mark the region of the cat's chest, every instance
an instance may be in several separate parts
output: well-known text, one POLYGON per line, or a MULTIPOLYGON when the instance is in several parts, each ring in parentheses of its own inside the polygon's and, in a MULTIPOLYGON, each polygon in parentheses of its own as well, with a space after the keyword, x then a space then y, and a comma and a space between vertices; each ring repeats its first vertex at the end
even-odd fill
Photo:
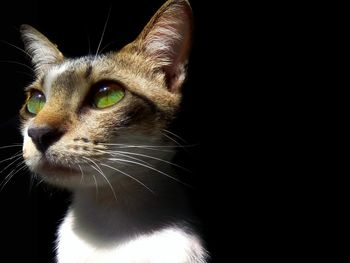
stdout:
POLYGON ((84 230, 88 234, 90 229, 80 229, 77 231, 74 227, 77 223, 69 211, 59 230, 57 252, 57 257, 58 263, 94 263, 98 262, 109 263, 129 263, 133 262, 171 263, 205 262, 201 260, 205 253, 200 243, 200 241, 196 236, 186 233, 178 227, 170 227, 159 230, 149 234, 141 234, 133 238, 126 241, 120 241, 117 236, 109 236, 108 246, 104 240, 100 240, 98 237, 94 238, 84 236, 84 230))

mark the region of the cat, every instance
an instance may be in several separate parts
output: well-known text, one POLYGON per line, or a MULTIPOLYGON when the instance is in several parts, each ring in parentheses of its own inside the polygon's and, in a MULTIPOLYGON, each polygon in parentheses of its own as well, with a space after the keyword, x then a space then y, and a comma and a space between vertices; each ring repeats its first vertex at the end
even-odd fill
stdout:
POLYGON ((35 71, 35 81, 26 88, 27 98, 20 112, 23 141, 23 157, 27 166, 49 184, 68 189, 73 192, 73 199, 66 215, 59 227, 57 235, 56 253, 57 263, 127 263, 132 262, 173 263, 203 263, 208 261, 208 254, 199 235, 190 223, 194 220, 184 192, 184 186, 178 177, 169 172, 175 149, 163 135, 179 109, 181 100, 181 88, 185 78, 193 27, 191 6, 187 0, 168 0, 155 14, 137 38, 119 51, 72 59, 64 57, 56 45, 30 25, 22 25, 20 29, 26 52, 31 56, 35 71))

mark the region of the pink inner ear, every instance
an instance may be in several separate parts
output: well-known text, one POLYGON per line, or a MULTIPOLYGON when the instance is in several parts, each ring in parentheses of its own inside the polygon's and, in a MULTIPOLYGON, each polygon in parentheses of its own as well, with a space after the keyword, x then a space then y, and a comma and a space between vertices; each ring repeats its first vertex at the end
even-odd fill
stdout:
POLYGON ((191 31, 192 22, 186 6, 178 5, 173 5, 163 12, 157 19, 150 30, 145 37, 143 44, 145 53, 153 60, 156 62, 158 68, 162 68, 166 75, 167 82, 169 91, 174 92, 178 92, 185 78, 185 68, 190 47, 191 31))
POLYGON ((177 64, 176 66, 172 66, 172 65, 164 67, 164 71, 166 75, 166 79, 167 85, 169 91, 175 93, 179 92, 182 84, 184 81, 186 77, 186 62, 182 64, 177 64))
POLYGON ((167 21, 163 18, 158 22, 147 36, 145 43, 145 50, 148 55, 157 60, 164 65, 168 65, 176 62, 177 58, 181 52, 183 42, 185 33, 183 29, 184 29, 183 22, 177 19, 179 18, 167 17, 167 21))

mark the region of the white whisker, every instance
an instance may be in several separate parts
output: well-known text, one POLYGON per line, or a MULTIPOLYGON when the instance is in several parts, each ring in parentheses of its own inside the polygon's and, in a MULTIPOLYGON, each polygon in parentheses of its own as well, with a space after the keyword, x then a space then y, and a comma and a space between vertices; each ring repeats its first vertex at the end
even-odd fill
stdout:
POLYGON ((4 40, 0 40, 0 42, 4 43, 20 51, 25 54, 30 58, 32 58, 32 57, 28 52, 23 49, 19 47, 4 40))
POLYGON ((166 134, 162 133, 162 135, 168 139, 176 144, 182 148, 183 148, 183 145, 181 144, 177 141, 171 137, 166 134))
POLYGON ((114 197, 117 202, 117 197, 114 189, 112 185, 101 169, 97 163, 91 159, 83 156, 83 158, 93 163, 94 165, 90 166, 94 169, 101 174, 104 179, 105 179, 107 183, 110 187, 114 196, 114 197))
MULTIPOLYGON (((191 171, 181 166, 171 162, 152 156, 138 153, 137 153, 122 151, 115 151, 120 154, 121 153, 125 154, 126 155, 130 154, 131 155, 135 155, 144 157, 160 161, 161 162, 163 162, 179 168, 185 170, 183 171, 191 172, 191 171)), ((139 160, 141 159, 137 158, 135 159, 139 159, 139 160)), ((147 164, 149 164, 148 162, 147 164)))
POLYGON ((13 161, 0 171, 0 174, 3 172, 12 165, 22 158, 22 156, 18 156, 17 159, 16 157, 14 161, 13 161))
POLYGON ((146 164, 151 165, 150 163, 143 160, 139 158, 134 158, 136 157, 129 156, 123 152, 115 151, 111 151, 113 152, 105 152, 112 156, 116 156, 117 155, 126 157, 133 160, 139 161, 146 164))
POLYGON ((84 179, 84 173, 82 169, 81 164, 80 166, 77 162, 77 164, 79 168, 81 173, 81 178, 80 183, 81 185, 84 179))
POLYGON ((44 179, 39 179, 37 182, 36 186, 37 188, 40 184, 44 182, 44 179))
POLYGON ((112 143, 99 143, 100 145, 105 146, 114 146, 117 148, 123 149, 124 148, 140 148, 148 150, 165 151, 170 152, 174 150, 165 150, 163 149, 168 149, 185 148, 194 147, 198 146, 198 144, 180 145, 142 145, 130 144, 112 143))
POLYGON ((111 9, 113 8, 110 7, 108 14, 103 30, 98 46, 96 51, 95 58, 96 58, 99 53, 99 50, 103 40, 104 36, 107 26, 111 12, 111 9))
MULTIPOLYGON (((91 176, 92 175, 95 185, 95 196, 96 200, 97 200, 99 193, 98 184, 95 176, 92 172, 91 176)), ((93 166, 86 161, 87 160, 82 160, 82 162, 83 162, 90 166, 91 167, 93 166)))
POLYGON ((101 53, 108 47, 113 44, 119 42, 117 41, 113 41, 111 42, 110 42, 101 49, 100 53, 101 53))
POLYGON ((33 189, 33 188, 38 186, 38 183, 35 184, 36 181, 37 183, 38 178, 38 174, 34 172, 33 172, 30 177, 29 193, 30 195, 31 193, 33 189))
POLYGON ((112 147, 116 148, 117 149, 127 149, 134 148, 138 149, 154 151, 161 152, 172 152, 175 150, 172 148, 180 147, 178 146, 159 146, 141 145, 136 145, 118 144, 107 144, 103 145, 113 149, 112 147))
POLYGON ((0 163, 7 162, 5 161, 11 160, 17 157, 22 155, 22 150, 21 150, 17 152, 12 156, 10 157, 0 161, 0 163))
POLYGON ((92 174, 93 179, 95 184, 95 192, 96 194, 95 198, 97 199, 99 194, 99 192, 97 180, 94 174, 92 174))
POLYGON ((130 163, 142 166, 149 169, 157 172, 177 182, 189 187, 189 185, 170 175, 155 168, 148 165, 146 165, 142 163, 132 161, 123 159, 115 158, 111 158, 111 160, 116 160, 118 161, 130 163))
POLYGON ((183 142, 183 143, 188 144, 186 140, 183 139, 183 138, 176 134, 166 129, 163 129, 163 131, 175 137, 183 142))
POLYGON ((15 144, 11 145, 1 146, 0 149, 10 148, 17 147, 22 147, 22 144, 15 144))
POLYGON ((32 73, 35 73, 33 69, 27 65, 23 63, 15 61, 5 60, 0 60, 0 62, 14 64, 20 65, 26 67, 24 68, 30 69, 32 73))
POLYGON ((1 184, 1 186, 0 190, 1 192, 8 183, 14 176, 15 175, 19 172, 28 167, 26 165, 24 162, 24 161, 22 162, 18 165, 6 176, 1 184))
POLYGON ((156 193, 153 190, 146 186, 146 185, 136 178, 130 175, 125 172, 124 172, 121 170, 106 164, 102 163, 101 164, 101 165, 107 167, 116 171, 123 174, 124 175, 128 177, 137 182, 143 186, 147 189, 154 194, 156 193))
POLYGON ((31 78, 33 78, 33 75, 25 72, 20 71, 16 71, 16 73, 19 73, 27 76, 31 78))
POLYGON ((112 143, 101 143, 102 145, 111 146, 121 146, 127 148, 144 148, 142 147, 151 148, 175 148, 178 146, 172 146, 168 145, 170 146, 164 145, 134 145, 128 144, 112 143))

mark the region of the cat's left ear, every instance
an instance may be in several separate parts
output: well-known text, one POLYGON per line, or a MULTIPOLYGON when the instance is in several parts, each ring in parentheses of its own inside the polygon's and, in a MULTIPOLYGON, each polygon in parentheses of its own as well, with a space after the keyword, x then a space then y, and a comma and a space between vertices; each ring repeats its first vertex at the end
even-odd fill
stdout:
POLYGON ((168 0, 158 11, 152 18, 138 37, 131 45, 135 47, 140 51, 154 63, 153 69, 159 71, 159 70, 164 71, 168 90, 175 93, 180 92, 180 89, 186 76, 186 69, 191 42, 193 26, 192 11, 190 4, 187 0, 168 0))
POLYGON ((25 45, 25 49, 32 58, 32 62, 34 66, 36 74, 40 75, 44 73, 51 67, 56 64, 60 63, 64 60, 64 56, 58 49, 56 45, 54 44, 46 37, 34 28, 28 25, 22 25, 20 28, 20 32, 25 45))

